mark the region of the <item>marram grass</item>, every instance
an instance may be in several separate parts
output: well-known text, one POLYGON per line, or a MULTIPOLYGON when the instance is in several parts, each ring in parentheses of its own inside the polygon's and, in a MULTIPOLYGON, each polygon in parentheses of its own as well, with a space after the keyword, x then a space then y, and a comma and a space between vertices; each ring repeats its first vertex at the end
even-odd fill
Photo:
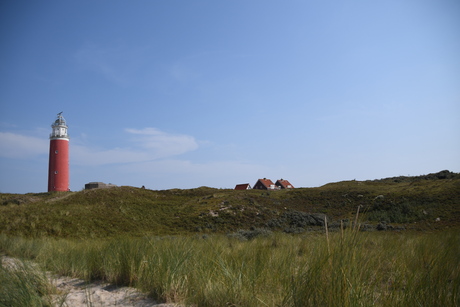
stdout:
POLYGON ((33 258, 47 269, 59 273, 87 279, 103 279, 119 285, 131 285, 148 293, 157 300, 167 302, 178 302, 193 306, 460 306, 460 234, 456 231, 429 233, 375 233, 359 232, 356 227, 335 233, 295 236, 277 233, 247 241, 223 236, 195 237, 152 237, 136 238, 124 237, 115 239, 78 241, 42 239, 29 240, 4 236, 0 236, 0 250, 12 256, 33 258))
POLYGON ((49 281, 45 273, 36 265, 27 262, 23 262, 16 259, 15 261, 6 262, 0 265, 0 307, 23 307, 62 306, 65 298, 65 294, 59 294, 56 289, 49 281))

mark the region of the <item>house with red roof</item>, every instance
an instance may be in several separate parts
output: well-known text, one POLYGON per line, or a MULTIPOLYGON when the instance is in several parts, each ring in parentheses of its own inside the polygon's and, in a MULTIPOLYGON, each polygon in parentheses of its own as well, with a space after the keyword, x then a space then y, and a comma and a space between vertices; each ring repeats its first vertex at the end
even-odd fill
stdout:
POLYGON ((276 185, 269 179, 264 178, 262 179, 258 179, 258 180, 254 186, 253 189, 271 190, 273 190, 277 189, 276 185))
POLYGON ((281 179, 280 179, 278 180, 277 180, 275 184, 278 188, 283 189, 290 189, 295 187, 287 180, 281 179))
POLYGON ((251 187, 249 183, 244 183, 246 184, 237 184, 234 189, 237 190, 246 190, 251 189, 251 187))

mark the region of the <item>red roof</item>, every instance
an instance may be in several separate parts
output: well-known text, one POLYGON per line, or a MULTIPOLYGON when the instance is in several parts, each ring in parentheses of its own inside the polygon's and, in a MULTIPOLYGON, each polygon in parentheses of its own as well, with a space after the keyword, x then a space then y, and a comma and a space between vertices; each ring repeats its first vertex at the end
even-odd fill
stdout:
POLYGON ((244 184, 238 184, 235 186, 235 190, 244 190, 251 189, 250 184, 248 183, 244 184))
POLYGON ((294 186, 287 180, 281 179, 276 181, 276 185, 280 187, 285 189, 290 188, 294 188, 294 186))
POLYGON ((263 178, 265 179, 258 179, 258 182, 260 182, 268 189, 270 189, 272 185, 273 187, 274 183, 269 179, 263 178))

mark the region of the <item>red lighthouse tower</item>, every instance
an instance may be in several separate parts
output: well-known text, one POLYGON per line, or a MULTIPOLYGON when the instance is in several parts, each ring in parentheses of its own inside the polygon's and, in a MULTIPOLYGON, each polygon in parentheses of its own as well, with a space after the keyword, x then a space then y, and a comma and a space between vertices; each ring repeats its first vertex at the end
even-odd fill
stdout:
POLYGON ((69 191, 69 137, 67 133, 68 128, 65 120, 61 112, 57 114, 57 118, 51 126, 53 131, 50 135, 49 170, 48 177, 48 192, 55 191, 69 191))

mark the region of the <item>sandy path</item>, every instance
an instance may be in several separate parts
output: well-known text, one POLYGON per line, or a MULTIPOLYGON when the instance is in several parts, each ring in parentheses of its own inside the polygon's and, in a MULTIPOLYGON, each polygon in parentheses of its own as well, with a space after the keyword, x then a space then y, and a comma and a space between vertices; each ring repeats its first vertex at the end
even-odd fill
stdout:
MULTIPOLYGON (((182 305, 170 304, 160 304, 149 298, 143 293, 134 288, 126 287, 118 287, 111 284, 100 282, 87 283, 83 280, 64 276, 55 276, 48 272, 47 276, 49 280, 57 289, 59 294, 53 295, 53 299, 56 303, 55 306, 80 307, 92 306, 93 307, 110 307, 114 306, 121 307, 148 307, 152 306, 159 307, 179 307, 182 305)), ((11 268, 15 267, 18 260, 14 258, 4 256, 0 258, 2 266, 6 266, 11 268)))
POLYGON ((67 277, 50 278, 50 280, 61 293, 66 294, 64 306, 74 307, 87 306, 102 306, 107 307, 111 306, 126 307, 145 307, 149 306, 164 307, 168 307, 179 306, 174 304, 159 304, 149 298, 144 294, 133 288, 127 287, 119 287, 107 283, 95 282, 88 284, 84 281, 79 279, 67 277))

